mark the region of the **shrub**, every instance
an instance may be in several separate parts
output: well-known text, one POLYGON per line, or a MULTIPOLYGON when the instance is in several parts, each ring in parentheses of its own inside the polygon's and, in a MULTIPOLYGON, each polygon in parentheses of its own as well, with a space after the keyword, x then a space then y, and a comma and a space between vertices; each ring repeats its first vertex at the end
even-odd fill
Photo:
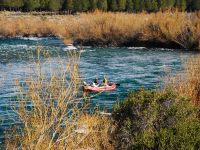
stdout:
POLYGON ((186 96, 191 98, 192 102, 197 106, 200 106, 200 56, 194 56, 186 59, 186 60, 184 63, 185 70, 183 71, 186 73, 179 73, 174 76, 168 76, 165 80, 165 82, 166 88, 170 87, 174 89, 180 95, 186 97, 186 96))
POLYGON ((87 108, 79 104, 84 103, 78 94, 80 87, 80 80, 78 70, 79 55, 75 52, 69 52, 68 54, 67 63, 63 62, 57 62, 57 66, 48 63, 48 59, 45 61, 45 68, 40 59, 41 51, 38 49, 38 57, 35 69, 36 74, 31 75, 24 84, 20 83, 24 81, 21 81, 16 84, 20 89, 20 93, 16 101, 11 102, 11 106, 18 116, 21 125, 16 125, 8 130, 6 134, 6 149, 25 149, 36 150, 47 149, 51 150, 64 149, 85 149, 89 148, 100 149, 112 149, 112 146, 109 142, 108 130, 110 130, 110 122, 108 118, 97 114, 92 115, 87 113, 83 110, 87 108), (54 71, 47 73, 46 66, 50 66, 49 69, 54 71))
POLYGON ((138 90, 140 91, 130 93, 125 101, 119 103, 115 105, 114 110, 112 116, 116 124, 116 128, 114 134, 113 134, 116 146, 116 149, 196 149, 200 148, 200 123, 197 117, 197 110, 191 103, 191 101, 185 98, 178 97, 173 91, 167 90, 163 92, 150 91, 146 91, 143 89, 138 90))

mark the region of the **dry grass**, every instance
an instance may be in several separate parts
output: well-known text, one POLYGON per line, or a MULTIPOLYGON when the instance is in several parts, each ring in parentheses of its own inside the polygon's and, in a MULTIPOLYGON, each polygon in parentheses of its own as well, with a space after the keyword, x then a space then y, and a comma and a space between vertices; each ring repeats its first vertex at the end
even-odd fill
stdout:
POLYGON ((171 87, 178 93, 182 96, 185 96, 191 98, 194 104, 198 106, 200 106, 200 56, 195 56, 188 58, 185 62, 185 73, 181 74, 178 74, 174 76, 169 76, 166 80, 166 86, 169 87, 169 86, 171 87))
POLYGON ((16 102, 10 104, 18 116, 21 123, 21 126, 16 126, 9 130, 7 132, 6 149, 22 149, 39 150, 43 149, 47 150, 68 149, 80 149, 84 148, 101 149, 113 149, 112 145, 109 142, 109 131, 111 128, 109 118, 101 116, 97 114, 92 115, 85 113, 86 105, 80 106, 80 104, 83 104, 82 99, 78 94, 80 90, 80 80, 78 70, 79 55, 75 52, 68 52, 68 62, 66 66, 62 63, 58 63, 58 68, 49 68, 53 70, 50 76, 46 76, 44 68, 41 64, 40 57, 41 52, 38 48, 38 57, 35 70, 36 74, 28 78, 25 85, 20 82, 16 82, 21 91, 16 102))
POLYGON ((37 36, 49 36, 54 35, 74 42, 78 41, 92 44, 93 43, 100 45, 124 45, 128 43, 133 44, 138 41, 154 41, 166 43, 170 42, 184 48, 195 48, 200 49, 200 17, 199 13, 171 12, 162 12, 147 14, 148 13, 131 14, 125 13, 121 13, 101 12, 97 11, 93 13, 83 13, 78 15, 70 16, 59 15, 51 16, 34 16, 30 14, 26 14, 16 15, 12 13, 0 13, 0 21, 1 25, 0 32, 0 36, 15 36, 19 35, 24 36, 28 36, 32 35, 37 36))

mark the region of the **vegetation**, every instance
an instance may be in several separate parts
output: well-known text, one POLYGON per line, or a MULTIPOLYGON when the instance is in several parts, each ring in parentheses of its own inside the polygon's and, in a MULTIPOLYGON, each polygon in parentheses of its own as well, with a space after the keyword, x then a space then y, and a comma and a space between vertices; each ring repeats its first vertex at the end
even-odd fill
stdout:
POLYGON ((114 136, 116 149, 167 149, 171 150, 180 149, 200 149, 200 138, 199 134, 200 130, 200 122, 198 118, 198 109, 194 107, 194 106, 190 100, 180 97, 173 92, 168 90, 162 92, 150 91, 146 91, 143 89, 129 94, 127 99, 115 106, 114 110, 113 115, 114 120, 117 126, 115 130, 114 136))
MULTIPOLYGON (((162 12, 148 14, 148 13, 129 14, 125 13, 117 13, 94 11, 96 12, 85 14, 87 13, 83 13, 78 16, 79 17, 70 15, 66 16, 36 16, 20 13, 20 15, 16 15, 12 13, 6 12, 0 14, 0 24, 2 24, 0 31, 0 36, 4 37, 27 36, 55 36, 63 38, 72 42, 75 44, 89 45, 92 46, 135 46, 158 47, 180 48, 189 49, 187 50, 196 49, 200 49, 200 22, 199 13, 191 13, 171 12, 171 11, 162 13, 162 12)), ((96 5, 104 6, 102 1, 96 5)), ((105 4, 105 10, 107 7, 105 4)))
POLYGON ((185 72, 181 74, 176 75, 167 77, 165 84, 166 88, 157 91, 147 90, 141 89, 128 95, 128 98, 123 101, 116 104, 112 116, 116 125, 115 131, 113 135, 115 143, 114 145, 116 149, 166 149, 170 150, 181 149, 191 149, 193 150, 200 149, 200 133, 199 135, 200 127, 200 81, 200 56, 188 58, 185 62, 185 72))
MULTIPOLYGON (((47 75, 45 69, 40 62, 40 55, 49 55, 39 49, 38 50, 38 57, 35 66, 36 66, 35 70, 36 74, 30 76, 24 84, 17 82, 17 86, 22 90, 17 100, 12 102, 11 106, 18 116, 21 123, 21 125, 15 126, 7 131, 6 145, 6 149, 28 149, 33 150, 48 149, 52 150, 65 149, 90 149, 91 147, 97 149, 113 149, 111 144, 109 142, 109 137, 108 132, 111 128, 108 118, 95 114, 88 114, 83 110, 87 109, 87 106, 83 105, 83 99, 77 96, 80 86, 78 70, 79 54, 71 52, 68 53, 67 65, 65 62, 58 62, 58 66, 48 68, 55 71, 51 71, 51 75, 47 75)), ((45 64, 51 66, 50 61, 49 63, 47 57, 45 64)))
MULTIPOLYGON (((125 100, 116 104, 112 114, 112 118, 101 116, 97 114, 89 114, 84 110, 88 107, 82 103, 82 98, 78 97, 78 93, 80 86, 78 70, 79 55, 75 52, 68 52, 68 64, 62 62, 58 63, 58 68, 49 68, 52 70, 57 70, 47 77, 40 62, 40 54, 48 55, 38 48, 38 54, 35 71, 37 74, 30 77, 24 84, 17 82, 17 86, 21 88, 21 93, 18 97, 18 101, 11 103, 13 108, 18 115, 21 122, 21 126, 16 126, 7 131, 6 146, 7 149, 91 149, 140 149, 165 149, 170 150, 181 149, 190 149, 195 150, 200 149, 200 124, 199 89, 200 57, 195 57, 189 58, 186 62, 186 73, 183 80, 177 80, 184 83, 174 82, 173 78, 168 80, 170 82, 165 87, 171 87, 160 90, 147 90, 141 89, 135 92, 131 92, 125 100)), ((174 77, 179 79, 180 75, 174 77)), ((45 63, 48 65, 48 58, 45 63)))
POLYGON ((94 11, 95 9, 99 9, 105 11, 125 11, 134 12, 143 11, 154 12, 160 10, 179 9, 177 10, 183 11, 187 10, 188 11, 192 11, 199 10, 200 8, 200 0, 14 0, 16 1, 10 0, 1 0, 0 2, 0 6, 1 10, 18 10, 31 11, 35 10, 37 11, 41 10, 50 11, 66 11, 66 10, 71 12, 72 10, 80 12, 85 11, 94 11), (128 6, 131 4, 131 7, 128 6))
POLYGON ((191 98, 193 103, 197 106, 200 106, 200 56, 196 55, 198 56, 192 57, 191 57, 185 61, 185 72, 180 74, 176 74, 175 76, 170 76, 165 79, 165 82, 166 88, 169 87, 173 88, 177 93, 182 96, 191 98))

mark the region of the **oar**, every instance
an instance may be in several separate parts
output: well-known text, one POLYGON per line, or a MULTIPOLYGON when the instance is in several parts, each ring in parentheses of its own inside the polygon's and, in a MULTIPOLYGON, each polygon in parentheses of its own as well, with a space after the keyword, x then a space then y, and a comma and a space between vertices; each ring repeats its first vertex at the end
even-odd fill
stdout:
POLYGON ((116 86, 120 86, 120 83, 116 83, 116 86))
POLYGON ((120 83, 111 82, 107 85, 111 84, 115 84, 116 86, 120 86, 120 83))

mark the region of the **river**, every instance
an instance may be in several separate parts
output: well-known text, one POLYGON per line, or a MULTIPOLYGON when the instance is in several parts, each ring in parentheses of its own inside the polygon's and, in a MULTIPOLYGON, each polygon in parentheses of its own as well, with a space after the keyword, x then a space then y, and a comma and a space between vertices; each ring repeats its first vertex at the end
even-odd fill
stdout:
MULTIPOLYGON (((104 75, 106 75, 110 81, 120 83, 120 85, 115 91, 102 93, 102 94, 91 99, 93 106, 97 105, 110 110, 117 99, 124 99, 129 91, 135 90, 141 87, 148 88, 154 88, 161 83, 162 85, 162 79, 167 73, 169 71, 173 73, 183 70, 182 60, 197 53, 188 51, 157 48, 150 49, 143 47, 134 47, 120 48, 116 47, 104 48, 98 48, 84 47, 79 50, 81 54, 80 64, 79 66, 81 77, 86 81, 90 83, 97 77, 101 82, 104 75)), ((17 80, 23 81, 25 78, 33 73, 31 69, 34 65, 34 61, 33 59, 36 55, 36 50, 38 46, 43 46, 41 47, 50 53, 50 60, 54 65, 58 62, 67 60, 67 53, 65 50, 65 46, 61 39, 54 38, 17 38, 13 39, 0 39, 0 118, 2 122, 0 128, 0 135, 2 139, 4 129, 10 125, 16 123, 13 117, 11 108, 9 110, 9 100, 19 94, 14 82, 17 80)))

